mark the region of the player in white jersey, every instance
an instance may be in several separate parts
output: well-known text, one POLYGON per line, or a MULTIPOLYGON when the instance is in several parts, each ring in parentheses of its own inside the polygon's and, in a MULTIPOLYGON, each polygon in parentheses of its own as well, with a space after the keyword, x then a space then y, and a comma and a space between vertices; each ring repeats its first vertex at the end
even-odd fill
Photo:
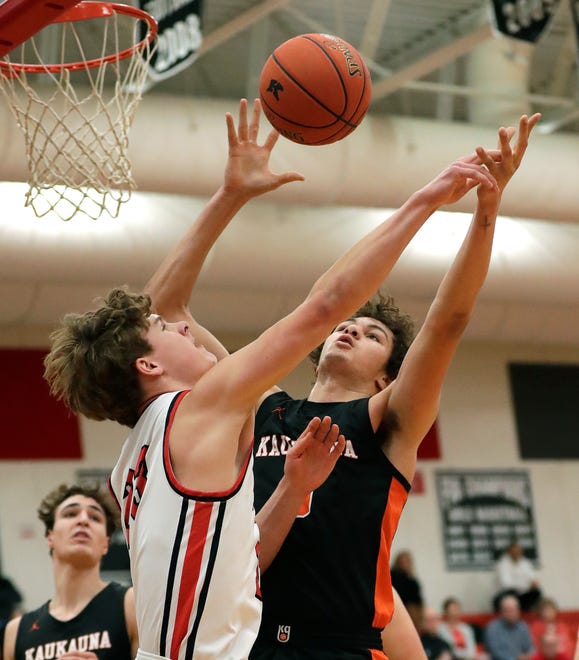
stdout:
MULTIPOLYGON (((486 167, 502 154, 482 151, 448 167, 432 193, 411 201, 364 238, 317 280, 304 302, 246 346, 231 355, 213 341, 211 353, 202 344, 211 335, 195 322, 186 306, 177 318, 166 319, 151 312, 150 297, 114 289, 96 311, 66 315, 61 328, 53 333, 51 350, 45 361, 45 375, 54 394, 65 399, 72 409, 94 419, 113 419, 134 428, 113 475, 113 488, 123 510, 129 512, 124 522, 130 545, 142 658, 168 657, 172 660, 246 659, 260 614, 254 588, 250 593, 248 582, 257 572, 251 490, 253 486, 249 454, 253 443, 254 407, 262 393, 275 385, 324 340, 337 323, 354 312, 378 288, 408 242, 429 215, 441 205, 454 202, 475 186, 483 186, 491 196, 501 196, 496 182, 486 167), (195 564, 203 586, 197 594, 185 586, 194 579, 195 564), (232 540, 227 525, 243 526, 239 539, 232 540), (235 523, 226 509, 243 509, 235 523), (188 524, 207 530, 207 535, 189 532, 188 524), (168 564, 167 536, 175 548, 168 564), (161 481, 151 497, 147 491, 155 481, 161 481), (240 557, 231 566, 224 554, 240 557), (170 588, 157 592, 159 580, 170 588), (152 427, 141 434, 139 425, 152 427), (157 602, 164 601, 162 616, 157 602), (173 405, 167 402, 180 392, 173 405)), ((200 265, 213 243, 235 213, 250 198, 302 177, 294 173, 274 175, 267 164, 278 135, 273 130, 262 146, 257 144, 260 108, 257 101, 248 123, 246 102, 241 101, 238 131, 228 113, 229 156, 223 185, 171 255, 168 268, 160 267, 154 279, 156 291, 162 290, 177 256, 195 254, 200 265)), ((260 512, 260 565, 265 568, 277 552, 305 497, 325 479, 346 443, 331 420, 314 418, 287 455, 284 478, 260 512)), ((198 271, 188 274, 194 281, 198 271)))
POLYGON ((258 533, 253 514, 253 484, 249 452, 236 482, 223 492, 200 493, 182 486, 175 476, 168 455, 168 441, 175 414, 187 393, 162 394, 147 406, 125 444, 110 479, 111 487, 123 508, 121 513, 130 553, 133 581, 138 585, 146 584, 146 589, 136 589, 136 607, 141 625, 140 645, 144 649, 158 649, 160 655, 172 658, 192 658, 192 649, 198 658, 229 658, 236 660, 245 656, 256 636, 260 612, 257 554, 258 533), (152 537, 151 532, 160 522, 167 534, 152 537))
MULTIPOLYGON (((260 615, 257 533, 253 508, 253 480, 251 450, 253 438, 253 406, 262 390, 300 360, 316 341, 309 335, 302 341, 285 341, 283 331, 307 321, 313 315, 318 315, 324 291, 298 316, 275 331, 280 359, 270 362, 271 352, 261 351, 259 342, 239 354, 226 369, 214 368, 217 358, 202 347, 204 332, 187 311, 177 324, 151 313, 149 297, 114 289, 94 312, 67 315, 52 337, 52 349, 45 362, 45 375, 54 394, 64 399, 72 409, 94 419, 113 419, 134 429, 125 444, 110 483, 121 506, 124 530, 130 546, 138 625, 143 634, 138 657, 203 660, 219 658, 235 660, 246 658, 256 636, 260 615)), ((297 173, 273 174, 268 161, 278 136, 273 130, 263 145, 256 144, 260 109, 256 107, 248 125, 246 102, 241 103, 238 132, 231 116, 227 116, 229 151, 225 182, 196 221, 200 233, 205 225, 225 227, 234 213, 251 198, 302 177, 297 173)), ((282 531, 272 528, 260 541, 274 552, 305 496, 328 476, 345 443, 328 418, 315 421, 288 453, 287 476, 270 505, 282 531)), ((196 245, 201 252, 209 248, 209 240, 196 245)))

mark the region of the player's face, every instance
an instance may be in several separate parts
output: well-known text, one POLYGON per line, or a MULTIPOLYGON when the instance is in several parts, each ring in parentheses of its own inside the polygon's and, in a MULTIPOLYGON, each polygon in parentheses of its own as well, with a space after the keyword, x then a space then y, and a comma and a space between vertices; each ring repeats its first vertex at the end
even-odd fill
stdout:
POLYGON ((393 335, 389 328, 379 321, 370 317, 360 317, 353 319, 348 319, 338 325, 325 342, 320 359, 320 368, 333 369, 333 365, 340 365, 339 369, 345 364, 357 374, 371 380, 385 375, 385 367, 392 351, 393 343, 393 335))
POLYGON ((194 384, 198 378, 217 362, 217 358, 201 344, 197 344, 189 331, 189 327, 186 321, 172 322, 166 322, 161 316, 154 314, 149 317, 149 328, 147 334, 147 338, 153 349, 151 359, 161 366, 164 372, 185 384, 194 384))
POLYGON ((55 559, 76 565, 80 567, 90 567, 99 563, 102 557, 108 551, 109 539, 107 534, 105 513, 101 505, 94 499, 77 493, 64 500, 56 509, 53 528, 47 535, 47 540, 55 559))

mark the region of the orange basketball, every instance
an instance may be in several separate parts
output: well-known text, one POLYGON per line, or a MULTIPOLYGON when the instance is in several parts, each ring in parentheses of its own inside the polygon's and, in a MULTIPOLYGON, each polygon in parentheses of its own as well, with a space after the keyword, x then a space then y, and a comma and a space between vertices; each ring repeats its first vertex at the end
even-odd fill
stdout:
POLYGON ((259 89, 263 110, 270 123, 285 137, 295 142, 308 145, 321 145, 333 143, 347 136, 359 125, 366 113, 371 99, 371 78, 366 64, 354 47, 336 36, 314 33, 297 36, 279 45, 265 63, 261 73, 259 89))

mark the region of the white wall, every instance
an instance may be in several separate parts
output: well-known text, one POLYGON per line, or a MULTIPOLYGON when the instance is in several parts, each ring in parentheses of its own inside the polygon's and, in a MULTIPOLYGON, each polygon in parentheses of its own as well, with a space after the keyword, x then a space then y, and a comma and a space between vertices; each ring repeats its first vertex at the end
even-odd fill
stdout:
POLYGON ((530 474, 541 564, 539 575, 544 591, 555 597, 563 608, 579 608, 579 567, 575 558, 579 555, 579 518, 576 514, 576 503, 579 499, 579 461, 519 461, 515 422, 509 391, 507 364, 511 361, 558 362, 579 363, 579 348, 542 347, 501 344, 464 343, 460 348, 446 379, 439 418, 442 461, 422 461, 418 467, 425 474, 426 494, 411 496, 404 512, 394 544, 394 552, 408 547, 414 555, 417 573, 423 584, 426 600, 436 608, 448 594, 457 596, 468 610, 487 610, 496 587, 493 574, 488 572, 449 572, 445 570, 440 517, 436 500, 434 471, 441 468, 509 468, 528 469, 530 474))
MULTIPOLYGON (((492 574, 486 572, 450 573, 445 570, 440 523, 434 484, 434 470, 442 468, 511 468, 528 469, 531 476, 539 546, 542 563, 540 578, 547 592, 555 597, 563 608, 579 608, 579 566, 575 560, 579 555, 579 517, 574 513, 579 499, 579 461, 522 461, 518 459, 515 424, 511 407, 507 376, 508 361, 565 362, 579 364, 579 347, 555 347, 469 342, 461 346, 446 380, 439 419, 442 461, 421 461, 419 468, 425 476, 425 494, 411 496, 405 509, 394 544, 394 552, 408 547, 414 555, 418 574, 428 602, 437 607, 448 594, 459 597, 467 610, 487 610, 494 585, 492 574)), ((36 508, 41 498, 60 481, 71 481, 79 468, 111 467, 125 435, 124 429, 109 422, 98 423, 82 420, 82 432, 85 457, 80 461, 0 462, 0 547, 3 571, 12 577, 25 595, 27 607, 35 606, 49 597, 52 589, 52 574, 41 525, 36 516, 36 508)), ((42 346, 46 343, 44 330, 13 329, 0 331, 0 346, 42 346)), ((312 378, 311 366, 304 364, 284 383, 291 393, 299 397, 308 391, 312 378)), ((229 337, 225 341, 232 349, 245 342, 241 337, 229 337)), ((2 441, 26 441, 6 438, 2 441)))

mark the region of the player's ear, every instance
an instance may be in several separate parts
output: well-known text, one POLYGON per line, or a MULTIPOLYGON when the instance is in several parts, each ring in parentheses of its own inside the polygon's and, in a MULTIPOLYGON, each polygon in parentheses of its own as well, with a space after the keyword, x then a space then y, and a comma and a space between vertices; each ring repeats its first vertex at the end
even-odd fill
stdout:
POLYGON ((145 376, 154 376, 161 375, 163 372, 161 365, 149 355, 145 355, 138 358, 135 362, 135 366, 139 374, 145 376))
POLYGON ((376 388, 378 392, 382 391, 392 382, 390 378, 389 378, 387 374, 383 374, 383 375, 375 379, 374 383, 376 388))

